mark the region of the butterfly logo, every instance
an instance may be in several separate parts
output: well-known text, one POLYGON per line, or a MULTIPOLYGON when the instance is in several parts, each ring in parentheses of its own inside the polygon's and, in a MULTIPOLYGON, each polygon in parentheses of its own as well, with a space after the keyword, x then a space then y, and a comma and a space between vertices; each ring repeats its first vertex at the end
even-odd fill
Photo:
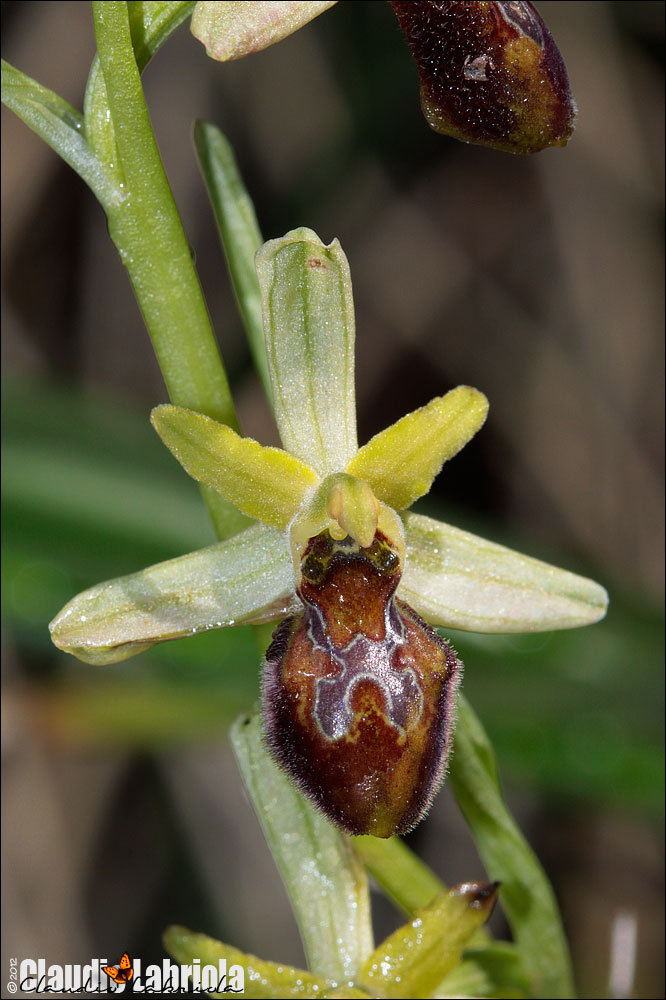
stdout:
POLYGON ((103 967, 103 971, 117 984, 128 984, 133 977, 134 973, 132 962, 127 951, 122 956, 118 966, 107 966, 103 967))

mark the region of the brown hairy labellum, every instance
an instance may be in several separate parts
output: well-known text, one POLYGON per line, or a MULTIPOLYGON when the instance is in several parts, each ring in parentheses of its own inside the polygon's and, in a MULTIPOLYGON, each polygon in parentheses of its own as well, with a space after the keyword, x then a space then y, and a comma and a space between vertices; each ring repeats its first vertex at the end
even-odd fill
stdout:
POLYGON ((391 3, 416 61, 421 79, 421 99, 424 115, 434 130, 466 142, 489 146, 512 153, 532 153, 554 145, 564 146, 574 130, 576 113, 565 65, 549 30, 531 3, 517 0, 461 2, 409 0, 391 3))
POLYGON ((297 591, 304 611, 281 622, 266 655, 263 682, 264 725, 267 742, 276 760, 329 817, 350 833, 386 837, 412 829, 425 814, 441 782, 451 741, 454 697, 462 667, 453 649, 406 604, 394 596, 401 576, 400 559, 388 539, 379 530, 371 546, 363 549, 349 537, 337 542, 326 531, 310 540, 301 560, 301 580, 297 591))

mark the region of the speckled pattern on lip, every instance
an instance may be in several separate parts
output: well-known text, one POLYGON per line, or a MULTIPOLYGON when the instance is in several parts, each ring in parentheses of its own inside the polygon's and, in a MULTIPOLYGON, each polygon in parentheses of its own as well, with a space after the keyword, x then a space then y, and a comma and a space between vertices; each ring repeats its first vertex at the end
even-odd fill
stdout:
POLYGON ((479 144, 514 153, 532 153, 554 145, 565 145, 574 129, 576 113, 565 65, 549 30, 531 3, 516 0, 468 2, 456 0, 432 0, 425 2, 391 2, 416 61, 421 79, 421 99, 424 115, 434 130, 466 142, 479 144))

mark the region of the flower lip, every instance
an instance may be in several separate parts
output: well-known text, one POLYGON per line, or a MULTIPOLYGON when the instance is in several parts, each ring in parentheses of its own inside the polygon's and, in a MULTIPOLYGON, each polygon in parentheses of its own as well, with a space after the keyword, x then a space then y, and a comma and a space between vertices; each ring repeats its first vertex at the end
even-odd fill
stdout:
POLYGON ((410 830, 422 818, 439 787, 451 741, 454 696, 462 667, 452 648, 408 606, 394 597, 401 573, 400 559, 387 538, 378 531, 372 546, 364 549, 351 539, 337 541, 326 531, 312 539, 305 550, 298 594, 303 604, 300 613, 281 622, 266 655, 262 685, 266 740, 275 758, 310 799, 349 833, 387 837, 410 830))

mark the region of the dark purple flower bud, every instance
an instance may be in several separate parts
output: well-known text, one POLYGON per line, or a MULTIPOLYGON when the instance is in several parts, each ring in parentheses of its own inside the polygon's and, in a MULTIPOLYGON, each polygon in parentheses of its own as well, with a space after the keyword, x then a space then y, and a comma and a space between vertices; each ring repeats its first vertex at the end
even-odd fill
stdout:
POLYGON ((434 130, 466 142, 489 146, 512 153, 532 153, 554 145, 564 146, 574 130, 576 111, 564 62, 547 27, 531 3, 512 0, 461 2, 409 0, 391 3, 416 60, 421 80, 421 99, 424 115, 434 130))

